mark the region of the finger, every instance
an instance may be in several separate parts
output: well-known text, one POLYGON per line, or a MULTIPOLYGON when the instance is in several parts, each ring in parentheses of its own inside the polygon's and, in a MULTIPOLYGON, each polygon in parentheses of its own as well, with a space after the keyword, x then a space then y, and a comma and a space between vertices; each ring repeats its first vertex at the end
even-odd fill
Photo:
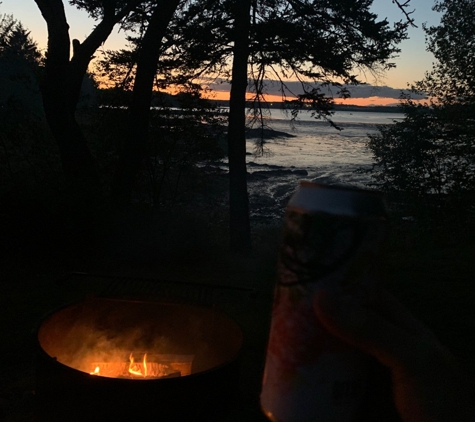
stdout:
POLYGON ((432 331, 412 314, 399 300, 386 290, 382 289, 380 292, 379 302, 370 305, 375 310, 384 318, 395 325, 410 333, 436 345, 440 345, 439 341, 432 331))
POLYGON ((327 330, 344 341, 374 356, 383 364, 392 368, 404 366, 417 345, 416 340, 413 335, 400 327, 387 320, 374 310, 362 306, 353 298, 348 296, 344 297, 321 291, 316 296, 314 303, 314 309, 318 318, 327 330))

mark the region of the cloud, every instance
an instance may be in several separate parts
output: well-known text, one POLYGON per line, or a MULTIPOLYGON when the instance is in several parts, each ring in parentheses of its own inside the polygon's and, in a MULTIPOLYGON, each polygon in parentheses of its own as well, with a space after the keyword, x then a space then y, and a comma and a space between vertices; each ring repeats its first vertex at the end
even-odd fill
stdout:
MULTIPOLYGON (((384 86, 377 86, 369 84, 353 86, 351 85, 347 86, 352 98, 366 98, 375 97, 392 98, 396 100, 400 98, 401 92, 410 93, 407 89, 401 89, 384 86)), ((299 81, 289 81, 285 83, 285 92, 288 98, 297 95, 302 94, 303 90, 299 81)), ((282 87, 279 81, 271 80, 266 80, 264 84, 265 93, 269 95, 281 95, 281 91, 282 87)), ((223 80, 214 80, 209 83, 209 88, 218 92, 230 92, 230 83, 223 80)), ((339 87, 322 87, 322 92, 335 97, 338 97, 339 87)), ((411 93, 412 99, 421 99, 426 98, 422 95, 411 93)))

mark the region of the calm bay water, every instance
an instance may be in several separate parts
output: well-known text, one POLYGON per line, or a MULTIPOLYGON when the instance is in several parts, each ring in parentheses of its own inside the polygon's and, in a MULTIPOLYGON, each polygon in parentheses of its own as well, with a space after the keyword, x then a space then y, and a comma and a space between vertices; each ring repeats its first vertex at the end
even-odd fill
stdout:
POLYGON ((288 198, 298 185, 300 179, 329 184, 341 184, 366 188, 371 176, 360 170, 370 168, 372 161, 370 152, 366 148, 368 134, 377 133, 376 125, 389 124, 404 117, 400 113, 359 112, 337 111, 333 117, 333 121, 342 128, 340 132, 324 121, 316 120, 306 113, 302 113, 298 121, 292 127, 287 116, 281 110, 273 110, 268 123, 272 129, 292 135, 294 137, 267 139, 267 153, 263 156, 252 155, 255 147, 253 138, 247 140, 250 202, 254 213, 261 216, 271 214, 280 213, 288 198))
MULTIPOLYGON (((248 163, 274 165, 286 168, 293 166, 298 169, 304 169, 314 176, 324 171, 337 177, 346 167, 351 173, 356 166, 368 166, 371 162, 371 156, 365 145, 368 139, 368 134, 377 133, 376 125, 385 124, 392 124, 395 119, 401 119, 404 115, 393 113, 361 112, 351 112, 343 111, 335 113, 333 121, 341 127, 341 131, 337 130, 324 121, 316 120, 306 113, 301 115, 299 119, 292 128, 289 120, 281 111, 276 110, 269 121, 269 126, 274 130, 288 133, 295 137, 270 139, 267 144, 268 153, 261 157, 248 155, 248 163)), ((248 139, 247 151, 252 153, 254 149, 254 140, 248 139)))

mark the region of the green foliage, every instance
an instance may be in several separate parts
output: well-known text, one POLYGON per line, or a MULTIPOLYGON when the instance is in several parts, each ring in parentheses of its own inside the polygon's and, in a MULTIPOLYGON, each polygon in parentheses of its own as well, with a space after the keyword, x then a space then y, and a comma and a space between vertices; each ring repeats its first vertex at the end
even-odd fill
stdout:
POLYGON ((437 61, 422 81, 416 82, 413 88, 414 92, 427 94, 430 98, 422 104, 418 104, 408 96, 401 98, 401 106, 406 118, 390 126, 381 126, 378 134, 369 137, 368 146, 374 158, 373 176, 377 185, 386 190, 396 190, 414 193, 419 195, 434 194, 441 198, 448 194, 465 200, 466 205, 470 205, 468 199, 475 191, 475 121, 473 117, 475 110, 475 0, 452 1, 446 0, 436 3, 435 10, 444 12, 440 26, 425 28, 427 34, 428 50, 434 53, 437 61))

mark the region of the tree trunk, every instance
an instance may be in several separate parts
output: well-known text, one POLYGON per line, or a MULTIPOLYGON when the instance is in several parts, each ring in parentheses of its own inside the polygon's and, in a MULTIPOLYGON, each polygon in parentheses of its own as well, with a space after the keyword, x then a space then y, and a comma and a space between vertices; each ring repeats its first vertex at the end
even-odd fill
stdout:
POLYGON ((72 205, 74 209, 91 210, 96 205, 100 198, 100 182, 94 159, 88 147, 83 134, 76 120, 75 113, 80 94, 82 82, 93 54, 102 43, 107 39, 115 24, 128 14, 132 8, 138 4, 141 0, 130 0, 116 14, 114 7, 106 7, 103 20, 98 24, 82 44, 73 39, 73 56, 70 61, 70 47, 69 26, 67 22, 62 0, 35 0, 47 24, 48 34, 48 45, 45 68, 45 74, 41 86, 45 116, 59 149, 63 169, 68 186, 69 196, 74 201, 72 205))
POLYGON ((120 205, 127 205, 130 201, 136 176, 140 168, 147 149, 148 131, 150 116, 150 107, 154 80, 157 70, 157 65, 163 38, 169 23, 181 0, 162 0, 155 8, 153 12, 142 42, 138 62, 131 103, 129 110, 129 125, 124 147, 121 154, 112 189, 112 200, 120 205))
POLYGON ((95 205, 100 197, 99 177, 95 165, 95 161, 87 145, 82 132, 70 108, 70 103, 66 101, 65 94, 60 90, 66 83, 61 83, 60 78, 51 75, 46 75, 42 88, 43 104, 48 124, 57 143, 70 198, 75 200, 73 206, 80 206, 83 210, 95 205))
POLYGON ((45 74, 41 86, 44 109, 47 121, 58 146, 61 158, 63 169, 68 186, 68 191, 70 198, 74 198, 74 206, 79 205, 86 208, 97 199, 99 180, 93 158, 87 146, 83 135, 75 119, 74 112, 75 108, 70 103, 71 82, 70 77, 71 70, 69 58, 70 48, 69 27, 67 23, 63 5, 61 1, 36 1, 48 25, 48 48, 45 69, 45 74))
POLYGON ((246 94, 248 82, 247 72, 249 49, 250 13, 251 5, 251 0, 236 0, 235 5, 235 30, 232 72, 232 81, 230 97, 230 105, 228 131, 228 146, 230 189, 230 241, 231 249, 238 252, 248 252, 251 248, 251 236, 249 210, 249 201, 247 187, 246 150, 245 127, 245 114, 246 94))

